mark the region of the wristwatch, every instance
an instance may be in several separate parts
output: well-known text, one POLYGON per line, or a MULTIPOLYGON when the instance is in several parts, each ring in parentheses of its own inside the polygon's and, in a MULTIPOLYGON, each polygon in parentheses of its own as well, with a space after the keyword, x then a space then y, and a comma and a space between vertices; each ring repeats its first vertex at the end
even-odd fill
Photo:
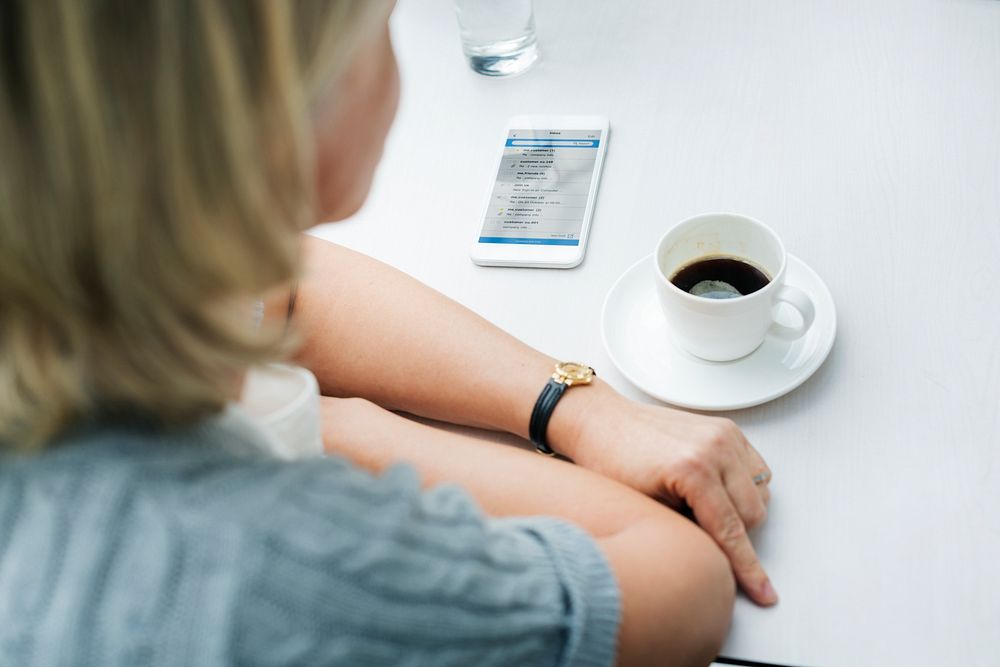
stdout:
POLYGON ((555 370, 542 390, 535 404, 529 423, 529 437, 538 452, 553 457, 556 453, 548 444, 546 438, 546 432, 553 410, 567 388, 577 385, 586 385, 591 383, 596 374, 593 368, 585 365, 573 362, 560 362, 555 365, 555 370))

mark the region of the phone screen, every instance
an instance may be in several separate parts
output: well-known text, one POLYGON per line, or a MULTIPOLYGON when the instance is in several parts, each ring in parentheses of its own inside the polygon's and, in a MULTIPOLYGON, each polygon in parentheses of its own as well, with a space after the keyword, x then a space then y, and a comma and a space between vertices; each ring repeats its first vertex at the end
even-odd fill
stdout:
POLYGON ((513 129, 508 133, 495 184, 492 192, 479 239, 483 243, 579 246, 590 187, 602 139, 602 130, 559 130, 513 129))

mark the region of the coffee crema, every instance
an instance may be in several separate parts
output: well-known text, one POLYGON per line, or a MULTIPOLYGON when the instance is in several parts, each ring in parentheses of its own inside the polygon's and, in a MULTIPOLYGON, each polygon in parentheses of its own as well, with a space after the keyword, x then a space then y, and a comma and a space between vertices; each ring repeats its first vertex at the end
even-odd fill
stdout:
POLYGON ((755 265, 744 259, 736 256, 715 256, 700 258, 682 267, 671 277, 670 282, 680 289, 695 296, 711 299, 730 299, 751 294, 765 287, 770 281, 770 277, 755 265))

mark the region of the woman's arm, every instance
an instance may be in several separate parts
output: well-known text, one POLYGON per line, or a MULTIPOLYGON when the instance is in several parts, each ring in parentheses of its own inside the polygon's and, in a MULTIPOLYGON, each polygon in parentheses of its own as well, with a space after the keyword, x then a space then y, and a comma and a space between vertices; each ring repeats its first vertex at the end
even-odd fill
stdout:
MULTIPOLYGON (((556 361, 524 344, 467 309, 399 271, 366 256, 310 236, 304 236, 305 273, 298 289, 294 318, 303 341, 297 360, 316 374, 324 395, 365 398, 382 406, 450 422, 498 429, 526 437, 533 405, 556 361)), ((769 469, 732 422, 628 401, 600 379, 592 384, 567 391, 554 411, 546 434, 554 449, 579 463, 676 507, 690 506, 702 527, 711 534, 729 558, 738 580, 751 597, 764 605, 776 602, 776 596, 745 532, 765 520, 768 486, 755 487, 752 477, 769 469)), ((288 301, 269 303, 269 313, 284 318, 288 301)))
POLYGON ((488 514, 496 516, 548 515, 570 520, 594 536, 610 562, 622 595, 623 620, 619 633, 619 666, 707 664, 715 655, 728 629, 734 590, 732 576, 724 556, 704 533, 681 516, 623 485, 576 466, 521 450, 446 432, 405 419, 362 399, 323 399, 324 439, 327 447, 376 472, 399 460, 409 461, 417 467, 426 486, 455 481, 468 490, 488 514))
MULTIPOLYGON (((397 270, 364 255, 310 236, 304 237, 305 273, 299 285, 295 308, 295 320, 303 339, 297 360, 316 374, 324 395, 341 397, 362 396, 384 407, 455 423, 511 432, 527 438, 529 417, 538 394, 557 361, 527 346, 464 307, 397 270)), ((556 442, 571 425, 556 412, 549 427, 550 438, 556 442)), ((614 393, 607 385, 588 387, 589 396, 614 393)), ((583 392, 567 392, 561 403, 581 401, 583 392)))

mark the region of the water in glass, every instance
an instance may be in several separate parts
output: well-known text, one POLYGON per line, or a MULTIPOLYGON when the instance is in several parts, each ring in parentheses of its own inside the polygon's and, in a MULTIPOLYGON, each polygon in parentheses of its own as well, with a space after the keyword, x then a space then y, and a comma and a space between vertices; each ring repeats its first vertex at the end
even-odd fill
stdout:
POLYGON ((532 0, 454 0, 464 52, 471 68, 478 73, 490 76, 505 76, 522 73, 531 67, 538 57, 533 13, 532 0))

